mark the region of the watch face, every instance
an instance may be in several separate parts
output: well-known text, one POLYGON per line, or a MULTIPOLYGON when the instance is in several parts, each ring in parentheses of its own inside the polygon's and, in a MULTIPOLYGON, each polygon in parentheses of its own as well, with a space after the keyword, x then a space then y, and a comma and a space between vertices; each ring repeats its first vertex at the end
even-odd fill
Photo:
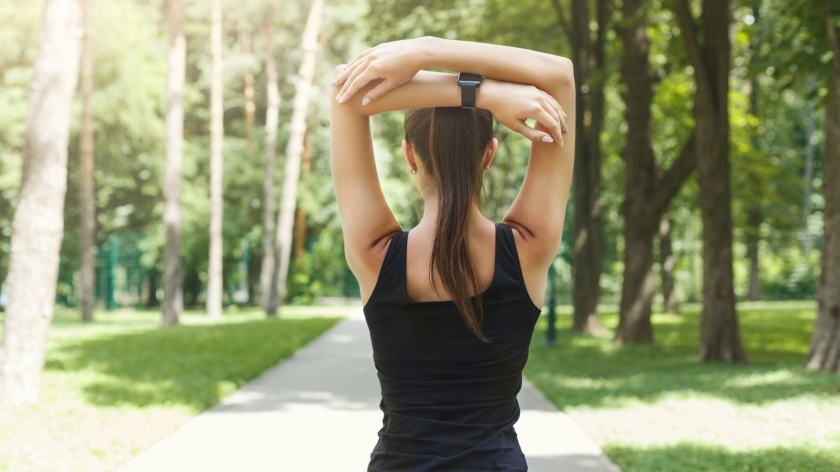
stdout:
POLYGON ((471 86, 476 86, 476 87, 480 86, 481 82, 483 78, 481 75, 469 73, 460 73, 458 77, 458 84, 462 86, 466 85, 471 86))

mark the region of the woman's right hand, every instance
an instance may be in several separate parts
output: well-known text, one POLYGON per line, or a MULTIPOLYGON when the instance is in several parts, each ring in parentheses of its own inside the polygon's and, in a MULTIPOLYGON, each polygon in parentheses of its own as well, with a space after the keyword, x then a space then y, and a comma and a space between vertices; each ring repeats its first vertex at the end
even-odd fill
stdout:
POLYGON ((498 121, 514 131, 518 132, 533 142, 555 142, 562 147, 563 142, 562 134, 568 131, 566 123, 566 115, 554 97, 532 85, 526 85, 489 79, 485 79, 478 90, 476 106, 490 111, 498 121), (532 128, 526 124, 526 119, 533 119, 547 129, 548 133, 532 128))

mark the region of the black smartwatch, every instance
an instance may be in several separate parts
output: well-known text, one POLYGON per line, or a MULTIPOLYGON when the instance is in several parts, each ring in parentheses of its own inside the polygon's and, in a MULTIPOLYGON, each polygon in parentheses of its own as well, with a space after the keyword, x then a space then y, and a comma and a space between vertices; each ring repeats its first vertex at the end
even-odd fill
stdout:
POLYGON ((470 73, 461 72, 458 74, 457 83, 460 88, 461 86, 461 100, 463 108, 475 108, 476 100, 476 90, 481 84, 483 78, 481 75, 470 73))

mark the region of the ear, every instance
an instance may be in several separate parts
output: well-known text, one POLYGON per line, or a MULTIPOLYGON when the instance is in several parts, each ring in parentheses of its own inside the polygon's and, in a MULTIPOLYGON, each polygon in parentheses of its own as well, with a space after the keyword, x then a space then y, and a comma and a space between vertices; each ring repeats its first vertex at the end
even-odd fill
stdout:
POLYGON ((417 170, 417 165, 415 157, 411 143, 404 139, 402 142, 402 148, 407 162, 410 170, 417 170))
POLYGON ((498 140, 495 138, 493 138, 488 145, 485 152, 484 163, 483 169, 488 169, 493 160, 498 147, 498 140))

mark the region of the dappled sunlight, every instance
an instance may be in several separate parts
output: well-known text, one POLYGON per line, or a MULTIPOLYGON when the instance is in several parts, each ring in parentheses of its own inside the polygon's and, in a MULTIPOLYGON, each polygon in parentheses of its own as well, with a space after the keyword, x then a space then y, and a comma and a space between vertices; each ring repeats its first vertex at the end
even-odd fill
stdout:
POLYGON ((704 472, 737 471, 754 472, 836 472, 840 466, 840 459, 837 455, 825 450, 814 450, 810 448, 791 448, 785 447, 759 448, 747 450, 733 450, 719 446, 688 442, 684 442, 675 445, 644 447, 620 444, 610 444, 605 446, 605 452, 621 467, 626 470, 641 470, 647 472, 671 472, 685 470, 704 472), (797 464, 797 468, 791 469, 789 464, 797 464))
POLYGON ((89 380, 83 388, 86 401, 96 405, 108 406, 129 405, 144 407, 155 405, 183 405, 197 412, 205 410, 293 352, 336 322, 339 318, 311 318, 309 319, 248 321, 237 323, 183 326, 160 330, 101 336, 61 346, 49 353, 45 367, 46 371, 89 371, 89 380))

